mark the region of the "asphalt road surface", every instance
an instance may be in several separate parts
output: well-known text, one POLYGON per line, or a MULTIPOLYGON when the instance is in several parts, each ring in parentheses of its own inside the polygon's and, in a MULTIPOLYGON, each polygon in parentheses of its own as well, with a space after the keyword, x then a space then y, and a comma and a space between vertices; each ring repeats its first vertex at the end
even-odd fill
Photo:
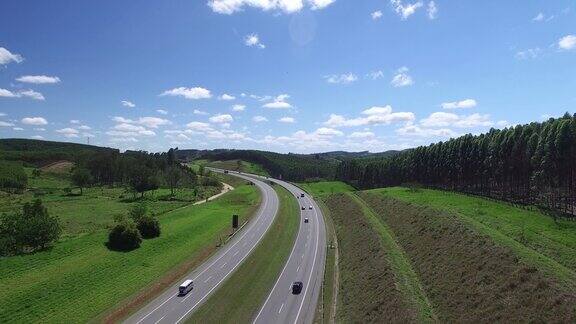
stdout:
POLYGON ((127 319, 125 323, 178 323, 183 321, 193 313, 234 271, 249 255, 263 237, 273 222, 278 210, 278 198, 273 188, 265 182, 271 181, 282 186, 291 192, 298 199, 301 219, 296 240, 290 255, 278 278, 254 320, 254 323, 313 323, 324 273, 326 246, 326 236, 324 220, 318 205, 305 193, 305 197, 299 197, 304 191, 289 183, 259 176, 242 174, 230 171, 230 174, 253 181, 263 194, 262 205, 253 218, 229 243, 182 280, 190 279, 194 280, 194 288, 185 296, 178 296, 179 282, 168 289, 158 297, 127 319), (296 280, 303 283, 302 291, 298 294, 292 294, 292 285, 296 280), (304 218, 308 218, 310 223, 304 223, 304 218))
POLYGON ((277 213, 279 204, 278 197, 273 188, 264 182, 244 175, 234 175, 253 181, 262 193, 262 203, 256 214, 244 228, 238 232, 227 244, 201 265, 137 312, 127 319, 124 323, 178 323, 183 321, 193 313, 234 271, 249 255, 263 237, 273 222, 277 213), (192 279, 195 287, 185 296, 178 296, 178 286, 186 279, 192 279))
POLYGON ((306 193, 304 198, 299 195, 305 191, 289 183, 282 181, 270 179, 286 188, 298 199, 300 207, 305 207, 305 211, 300 208, 301 218, 299 231, 292 251, 279 277, 256 317, 253 323, 313 323, 317 304, 321 290, 321 286, 324 274, 326 247, 326 236, 324 218, 318 205, 306 193), (292 294, 292 284, 295 280, 304 283, 300 294, 292 294), (310 223, 304 223, 304 218, 308 218, 310 223))

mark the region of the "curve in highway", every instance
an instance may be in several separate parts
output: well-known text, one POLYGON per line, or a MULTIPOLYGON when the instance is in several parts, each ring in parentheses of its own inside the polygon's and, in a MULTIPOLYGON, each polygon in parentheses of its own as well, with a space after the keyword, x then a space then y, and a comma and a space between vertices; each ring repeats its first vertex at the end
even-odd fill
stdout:
POLYGON ((263 194, 262 203, 256 214, 249 223, 232 238, 228 243, 200 266, 191 272, 180 281, 172 286, 163 293, 127 319, 124 323, 178 323, 183 321, 209 297, 250 254, 263 237, 273 222, 278 210, 278 196, 272 187, 264 182, 244 175, 234 174, 237 176, 253 182, 263 194), (178 290, 179 284, 186 279, 193 279, 194 287, 186 296, 178 296, 178 290))

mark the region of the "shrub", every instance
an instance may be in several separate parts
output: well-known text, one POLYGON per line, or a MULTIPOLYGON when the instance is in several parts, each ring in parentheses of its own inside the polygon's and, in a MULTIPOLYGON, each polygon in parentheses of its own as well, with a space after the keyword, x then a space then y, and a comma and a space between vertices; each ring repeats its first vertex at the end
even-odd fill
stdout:
POLYGON ((129 217, 136 223, 137 223, 146 215, 147 211, 146 205, 144 204, 139 204, 132 207, 129 212, 129 217))
POLYGON ((0 161, 0 189, 7 189, 20 191, 26 188, 28 179, 26 174, 22 165, 18 163, 5 161, 0 161))
POLYGON ((145 216, 140 218, 137 224, 137 227, 142 237, 146 239, 158 237, 160 236, 160 225, 159 221, 155 218, 150 216, 145 216))
POLYGON ((58 239, 62 231, 57 217, 50 216, 46 208, 39 199, 31 203, 27 203, 23 205, 22 213, 17 213, 12 215, 4 214, 0 217, 0 237, 3 237, 0 241, 0 251, 3 255, 7 255, 23 253, 45 248, 58 239))
POLYGON ((133 222, 128 220, 124 220, 114 226, 109 234, 109 238, 108 245, 109 248, 115 250, 127 251, 135 249, 139 247, 142 241, 142 237, 136 226, 133 222))

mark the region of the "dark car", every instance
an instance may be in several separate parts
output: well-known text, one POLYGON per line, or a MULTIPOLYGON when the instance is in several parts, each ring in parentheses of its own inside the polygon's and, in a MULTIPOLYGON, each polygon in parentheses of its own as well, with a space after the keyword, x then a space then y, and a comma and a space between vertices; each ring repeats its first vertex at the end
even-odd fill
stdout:
POLYGON ((304 223, 308 223, 309 221, 308 217, 307 219, 306 217, 304 220, 304 223))
POLYGON ((303 197, 305 196, 304 193, 301 193, 300 196, 303 197))
POLYGON ((292 293, 295 294, 300 294, 302 290, 303 286, 303 283, 298 281, 299 282, 294 282, 292 286, 292 293))
POLYGON ((302 205, 301 210, 305 210, 307 209, 303 206, 302 205))

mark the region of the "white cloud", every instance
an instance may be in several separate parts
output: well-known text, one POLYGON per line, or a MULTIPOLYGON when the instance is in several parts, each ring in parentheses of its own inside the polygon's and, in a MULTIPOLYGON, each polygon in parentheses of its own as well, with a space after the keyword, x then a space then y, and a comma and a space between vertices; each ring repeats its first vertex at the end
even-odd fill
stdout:
POLYGON ((80 120, 70 120, 70 123, 73 124, 80 124, 80 120))
POLYGON ((9 90, 0 88, 0 97, 18 97, 18 95, 9 90))
POLYGON ((294 123, 295 121, 296 120, 292 117, 283 117, 278 120, 279 122, 288 123, 294 123))
POLYGON ((17 81, 25 83, 40 84, 53 84, 58 83, 61 81, 58 77, 54 76, 38 75, 25 75, 27 76, 22 76, 16 79, 17 81))
POLYGON ((343 134, 344 133, 340 131, 332 128, 323 127, 318 129, 314 132, 314 133, 321 136, 342 136, 343 134))
POLYGON ((290 97, 290 96, 286 94, 281 94, 274 98, 272 102, 267 103, 263 105, 264 108, 277 109, 287 109, 292 107, 292 105, 285 101, 290 97))
POLYGON ((136 106, 135 104, 130 101, 124 100, 122 100, 121 103, 124 107, 133 108, 136 106))
POLYGON ((122 123, 114 126, 113 129, 118 131, 125 132, 134 132, 147 131, 145 130, 147 129, 142 126, 135 125, 126 123, 122 123))
POLYGON ((209 113, 207 112, 196 109, 194 109, 193 114, 200 115, 209 115, 209 113))
POLYGON ((157 109, 156 112, 163 115, 167 115, 168 113, 168 111, 161 109, 157 109))
POLYGON ((574 35, 568 35, 563 37, 558 41, 558 45, 559 49, 564 50, 571 50, 576 49, 576 36, 574 35))
POLYGON ((373 20, 377 20, 381 18, 383 15, 381 11, 379 10, 377 11, 375 11, 371 13, 371 16, 373 20))
POLYGON ((251 119, 255 122, 259 123, 262 122, 266 122, 269 120, 266 117, 262 116, 256 116, 251 119))
POLYGON ((142 117, 138 119, 137 123, 141 125, 143 125, 149 128, 157 128, 160 126, 168 125, 172 123, 169 120, 156 117, 142 117))
POLYGON ((438 10, 437 6, 435 2, 436 1, 430 1, 428 4, 427 10, 428 18, 432 20, 436 19, 437 18, 438 10))
POLYGON ((347 74, 335 75, 329 75, 324 77, 327 81, 328 83, 339 84, 349 84, 354 82, 358 80, 357 76, 355 74, 351 73, 345 73, 347 74))
POLYGON ((219 100, 223 100, 227 101, 234 100, 237 98, 233 96, 228 94, 224 94, 219 97, 219 100))
POLYGON ((210 122, 215 123, 229 123, 233 121, 234 120, 232 116, 229 114, 217 114, 219 115, 215 115, 209 118, 210 122))
POLYGON ((0 121, 0 127, 13 127, 14 125, 15 124, 3 121, 0 121))
POLYGON ((415 115, 411 112, 392 112, 392 108, 389 106, 384 107, 372 107, 363 111, 362 113, 366 117, 359 117, 351 119, 348 119, 343 116, 335 114, 331 114, 328 120, 323 124, 330 127, 353 127, 371 125, 385 125, 396 122, 407 122, 415 120, 415 115))
POLYGON ((12 128, 14 131, 23 131, 24 129, 20 127, 16 127, 12 128))
POLYGON ((44 128, 33 128, 33 130, 38 131, 46 131, 46 129, 44 128))
POLYGON ((536 22, 540 22, 544 20, 545 18, 544 14, 541 12, 537 14, 532 20, 532 21, 536 22))
POLYGON ((350 138, 362 139, 371 138, 375 137, 375 134, 373 132, 367 131, 363 131, 365 132, 354 132, 349 135, 350 138))
POLYGON ((414 84, 414 82, 412 78, 408 73, 409 69, 406 67, 401 67, 401 68, 397 70, 396 74, 393 78, 391 82, 391 84, 395 87, 401 87, 410 86, 414 84))
POLYGON ((43 125, 47 125, 48 123, 46 119, 42 117, 26 117, 21 120, 22 125, 23 124, 28 125, 33 125, 38 126, 43 125))
POLYGON ((24 59, 21 55, 13 53, 12 53, 7 49, 3 47, 0 47, 0 65, 5 65, 11 62, 21 63, 24 59))
POLYGON ((0 97, 7 97, 14 98, 27 97, 36 100, 45 100, 45 98, 41 93, 31 90, 22 90, 18 92, 13 92, 9 90, 0 88, 0 97))
POLYGON ((68 138, 77 138, 79 133, 79 131, 73 128, 62 128, 64 129, 59 129, 55 131, 58 133, 59 133, 68 138))
POLYGON ((185 87, 179 87, 169 90, 165 91, 159 96, 179 96, 183 97, 187 99, 207 99, 212 97, 211 92, 207 89, 200 87, 187 88, 185 87))
POLYGON ((250 7, 260 9, 264 11, 281 11, 287 13, 292 13, 300 11, 306 4, 313 10, 323 9, 331 4, 336 0, 209 0, 208 5, 214 12, 222 14, 227 14, 229 15, 241 11, 246 7, 250 7))
POLYGON ((178 139, 183 140, 190 140, 190 137, 186 136, 188 135, 182 134, 178 134, 177 137, 178 139))
POLYGON ((86 125, 82 125, 78 127, 78 129, 85 130, 91 130, 91 127, 90 127, 86 125))
POLYGON ((518 51, 515 55, 516 58, 521 60, 530 59, 534 59, 541 55, 542 50, 538 47, 536 48, 527 49, 523 51, 518 51))
POLYGON ((252 47, 256 47, 262 49, 266 48, 266 46, 260 42, 260 40, 258 34, 253 33, 246 36, 244 40, 246 46, 252 47))
POLYGON ((39 135, 38 135, 31 136, 32 139, 41 140, 45 139, 44 138, 44 137, 39 135))
POLYGON ((232 106, 232 110, 238 112, 244 111, 246 107, 245 105, 237 104, 232 106))
POLYGON ((464 109, 473 108, 477 106, 477 101, 474 99, 464 99, 464 100, 452 102, 446 102, 441 104, 442 109, 464 109))
POLYGON ((376 80, 384 77, 384 75, 383 71, 379 70, 375 70, 377 71, 373 71, 367 74, 368 77, 374 80, 376 80))
POLYGON ((391 3, 396 13, 404 20, 416 12, 416 10, 423 6, 423 4, 420 0, 414 3, 409 3, 404 5, 401 0, 391 0, 391 3))
POLYGON ((207 123, 202 122, 198 122, 194 121, 187 124, 186 127, 190 130, 194 131, 203 132, 212 130, 211 126, 207 123))
POLYGON ((411 124, 413 123, 408 123, 408 124, 396 130, 396 134, 407 136, 432 137, 444 137, 449 138, 458 136, 458 134, 452 130, 447 128, 434 129, 428 128, 423 128, 417 125, 411 124))
POLYGON ((425 127, 444 127, 451 126, 460 128, 464 128, 485 127, 493 125, 489 115, 483 115, 476 113, 471 115, 465 116, 460 116, 453 113, 439 112, 434 112, 428 117, 420 121, 420 124, 425 127))

